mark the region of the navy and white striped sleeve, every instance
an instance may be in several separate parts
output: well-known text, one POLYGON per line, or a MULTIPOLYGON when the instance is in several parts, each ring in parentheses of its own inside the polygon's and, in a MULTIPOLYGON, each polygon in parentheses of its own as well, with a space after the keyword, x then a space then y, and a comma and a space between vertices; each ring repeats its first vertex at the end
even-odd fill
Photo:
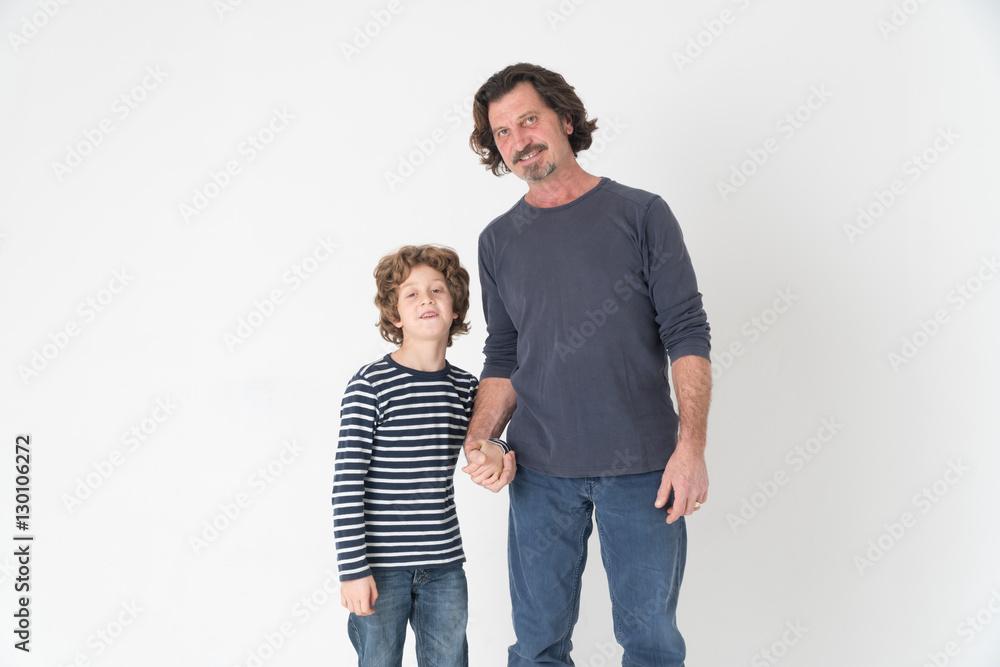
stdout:
POLYGON ((374 388, 359 372, 350 382, 342 399, 340 436, 336 456, 332 498, 335 534, 340 580, 345 581, 368 577, 371 573, 367 559, 367 549, 365 536, 364 481, 370 465, 375 430, 378 419, 377 397, 374 388))

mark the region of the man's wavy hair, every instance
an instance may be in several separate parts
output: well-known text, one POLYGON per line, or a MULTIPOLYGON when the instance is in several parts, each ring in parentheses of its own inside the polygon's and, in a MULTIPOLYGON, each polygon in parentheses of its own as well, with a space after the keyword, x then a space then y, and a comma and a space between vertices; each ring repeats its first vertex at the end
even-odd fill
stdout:
POLYGON ((469 141, 470 148, 480 156, 480 162, 497 177, 510 172, 497 148, 488 116, 489 104, 508 94, 520 83, 526 81, 531 83, 546 105, 561 117, 570 116, 574 132, 568 137, 574 156, 591 146, 593 133, 597 128, 597 119, 588 119, 586 109, 572 86, 559 74, 539 66, 527 63, 517 63, 493 74, 479 89, 474 96, 473 117, 475 126, 469 141))
POLYGON ((381 336, 388 342, 401 346, 403 339, 403 330, 392 323, 400 319, 398 311, 399 287, 406 281, 415 266, 426 265, 442 273, 452 298, 452 310, 459 316, 452 321, 447 346, 451 346, 453 337, 468 333, 470 326, 465 320, 469 307, 469 274, 462 265, 456 252, 452 249, 444 246, 426 245, 415 246, 409 245, 381 258, 374 271, 377 293, 373 301, 379 310, 380 318, 378 324, 381 336))

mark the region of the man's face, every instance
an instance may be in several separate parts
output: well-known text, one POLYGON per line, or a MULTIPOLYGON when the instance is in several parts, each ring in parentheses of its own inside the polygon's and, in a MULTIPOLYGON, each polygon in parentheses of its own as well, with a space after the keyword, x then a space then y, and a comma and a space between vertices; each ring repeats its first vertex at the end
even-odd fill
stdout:
POLYGON ((507 167, 516 175, 529 183, 537 182, 547 177, 568 160, 574 159, 568 138, 573 129, 568 117, 560 117, 546 105, 531 83, 521 82, 507 94, 489 105, 488 115, 494 139, 507 167))

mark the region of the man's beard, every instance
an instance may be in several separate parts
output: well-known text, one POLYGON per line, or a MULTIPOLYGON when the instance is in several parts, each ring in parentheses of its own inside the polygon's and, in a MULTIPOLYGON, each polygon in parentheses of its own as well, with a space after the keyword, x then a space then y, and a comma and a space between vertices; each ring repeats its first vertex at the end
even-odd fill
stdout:
POLYGON ((548 162, 529 165, 524 172, 523 178, 526 183, 534 183, 542 180, 555 171, 556 167, 555 162, 548 162))
MULTIPOLYGON (((522 178, 528 183, 534 183, 542 180, 552 173, 556 168, 555 161, 546 162, 540 162, 525 166, 522 178)), ((543 144, 533 144, 517 152, 514 156, 514 163, 517 164, 524 155, 528 155, 536 151, 547 151, 548 147, 543 144)))

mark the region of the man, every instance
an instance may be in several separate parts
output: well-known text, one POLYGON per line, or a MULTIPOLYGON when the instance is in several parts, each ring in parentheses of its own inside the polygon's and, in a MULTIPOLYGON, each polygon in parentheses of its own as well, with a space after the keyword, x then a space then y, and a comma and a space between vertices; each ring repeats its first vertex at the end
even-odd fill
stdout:
POLYGON ((623 665, 684 665, 685 646, 674 619, 686 553, 685 518, 707 501, 708 480, 704 454, 710 389, 709 328, 690 260, 674 215, 660 197, 586 173, 575 160, 578 152, 589 147, 596 124, 563 76, 523 62, 494 74, 477 92, 473 111, 475 128, 469 143, 495 175, 512 172, 528 184, 528 192, 513 208, 486 227, 479 239, 480 275, 488 334, 481 383, 465 446, 473 480, 495 491, 510 483, 509 564, 515 643, 509 650, 509 665, 571 664, 572 629, 579 616, 581 579, 595 515, 612 602, 616 638, 624 649, 623 665), (508 437, 521 469, 508 453, 504 473, 489 476, 479 468, 485 440, 499 436, 509 421, 508 437), (664 372, 668 355, 680 415, 675 414, 664 372))

